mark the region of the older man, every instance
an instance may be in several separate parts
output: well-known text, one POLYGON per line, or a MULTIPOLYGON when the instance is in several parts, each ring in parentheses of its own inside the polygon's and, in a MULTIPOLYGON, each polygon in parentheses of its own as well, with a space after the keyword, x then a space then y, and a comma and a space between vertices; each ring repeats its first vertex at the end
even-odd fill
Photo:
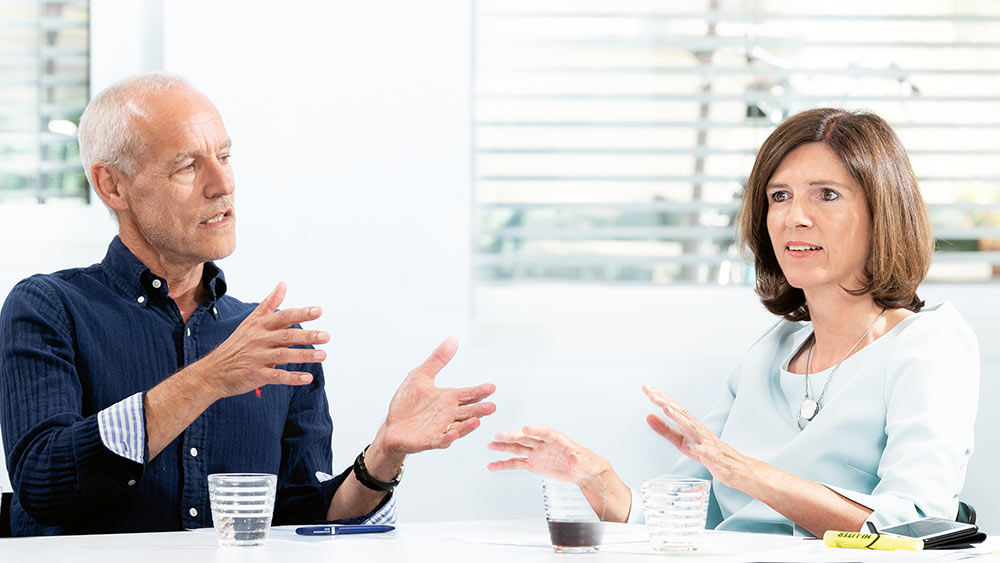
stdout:
POLYGON ((14 535, 172 530, 211 526, 206 475, 221 472, 264 472, 278 474, 275 524, 338 520, 375 523, 395 520, 393 488, 399 481, 405 455, 446 446, 475 429, 496 407, 483 400, 495 390, 490 383, 462 389, 438 389, 433 377, 452 357, 458 344, 450 338, 405 378, 392 400, 384 423, 350 469, 332 475, 331 422, 320 363, 327 355, 311 346, 328 342, 329 334, 298 326, 321 316, 318 306, 277 311, 286 291, 283 282, 256 307, 229 296, 222 272, 213 262, 234 252, 235 244, 234 180, 229 160, 231 143, 218 111, 207 98, 178 77, 153 73, 128 79, 99 93, 82 116, 79 133, 82 159, 91 185, 116 218, 120 229, 101 264, 23 279, 10 294, 0 314, 0 409, 9 472, 15 493, 10 519, 14 535))

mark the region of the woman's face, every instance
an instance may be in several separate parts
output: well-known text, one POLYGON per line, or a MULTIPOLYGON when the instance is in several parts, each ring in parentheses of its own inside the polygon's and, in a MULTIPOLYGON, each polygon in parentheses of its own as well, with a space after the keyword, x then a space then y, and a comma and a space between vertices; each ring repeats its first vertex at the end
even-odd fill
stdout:
POLYGON ((859 288, 865 282, 864 269, 871 246, 871 217, 863 190, 850 174, 830 147, 826 143, 812 142, 797 147, 783 159, 765 188, 768 201, 767 227, 775 255, 788 282, 794 287, 806 290, 828 287, 859 288))

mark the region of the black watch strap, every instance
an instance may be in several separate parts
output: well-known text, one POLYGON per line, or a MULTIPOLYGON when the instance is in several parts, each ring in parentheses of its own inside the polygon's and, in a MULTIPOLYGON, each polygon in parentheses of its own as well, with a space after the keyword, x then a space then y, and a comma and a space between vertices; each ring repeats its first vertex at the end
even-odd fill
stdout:
POLYGON ((365 461, 364 456, 368 449, 369 445, 356 457, 353 467, 353 472, 358 481, 363 485, 368 488, 375 491, 385 492, 392 491, 395 487, 399 485, 403 470, 402 466, 395 477, 390 481, 382 481, 377 479, 370 475, 365 465, 365 461))

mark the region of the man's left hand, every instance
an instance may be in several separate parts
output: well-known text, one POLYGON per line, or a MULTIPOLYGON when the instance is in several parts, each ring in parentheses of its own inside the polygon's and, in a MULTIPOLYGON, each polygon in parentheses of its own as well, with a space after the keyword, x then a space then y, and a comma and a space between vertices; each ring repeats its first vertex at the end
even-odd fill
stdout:
POLYGON ((382 447, 393 454, 402 455, 433 449, 447 448, 456 440, 469 434, 479 426, 481 418, 495 412, 497 406, 491 402, 480 402, 495 391, 495 385, 487 383, 465 388, 438 388, 434 381, 437 374, 452 358, 457 350, 458 344, 455 338, 449 337, 439 345, 425 362, 410 372, 397 390, 391 401, 387 418, 379 433, 382 447))

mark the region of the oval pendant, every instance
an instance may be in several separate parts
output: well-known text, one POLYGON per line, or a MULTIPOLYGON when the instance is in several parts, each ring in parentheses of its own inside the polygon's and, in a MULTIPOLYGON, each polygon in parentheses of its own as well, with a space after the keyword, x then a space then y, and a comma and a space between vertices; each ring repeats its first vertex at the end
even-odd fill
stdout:
POLYGON ((803 401, 800 407, 800 418, 810 421, 814 418, 818 410, 818 405, 816 401, 812 399, 806 398, 803 401))

